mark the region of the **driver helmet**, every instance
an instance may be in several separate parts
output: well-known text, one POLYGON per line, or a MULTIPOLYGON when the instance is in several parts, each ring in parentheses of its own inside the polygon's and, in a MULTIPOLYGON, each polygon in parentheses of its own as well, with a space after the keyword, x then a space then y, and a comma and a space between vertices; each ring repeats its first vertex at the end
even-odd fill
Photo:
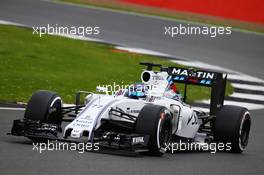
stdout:
POLYGON ((164 94, 164 98, 165 97, 179 101, 183 100, 182 99, 182 97, 179 91, 178 90, 176 85, 171 81, 169 81, 169 83, 165 90, 164 94))

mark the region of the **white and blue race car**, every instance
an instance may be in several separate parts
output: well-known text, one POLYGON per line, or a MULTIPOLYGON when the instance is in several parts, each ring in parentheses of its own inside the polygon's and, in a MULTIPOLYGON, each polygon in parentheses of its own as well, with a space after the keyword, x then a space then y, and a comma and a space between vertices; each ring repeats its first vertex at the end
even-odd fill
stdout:
POLYGON ((161 65, 149 63, 140 63, 148 67, 141 74, 141 83, 135 84, 126 89, 120 89, 115 95, 98 94, 81 91, 76 94, 76 105, 63 107, 62 100, 56 93, 44 90, 40 90, 34 93, 28 103, 26 109, 23 119, 15 120, 10 134, 17 136, 24 136, 36 141, 56 140, 74 142, 83 142, 98 143, 99 147, 105 149, 129 151, 137 153, 142 152, 146 152, 155 155, 161 155, 170 149, 173 144, 180 142, 206 144, 217 143, 230 144, 228 151, 240 153, 244 151, 248 143, 251 123, 250 113, 246 108, 235 106, 224 105, 224 100, 226 81, 226 76, 220 73, 204 70, 190 69, 174 67, 162 67, 161 65), (187 87, 190 84, 211 87, 211 101, 209 113, 194 110, 193 107, 185 103, 186 99, 187 87), (185 83, 184 98, 173 88, 173 87, 173 83, 185 83), (86 95, 83 104, 79 103, 82 95, 86 95), (159 67, 161 71, 154 71, 152 67, 159 67))

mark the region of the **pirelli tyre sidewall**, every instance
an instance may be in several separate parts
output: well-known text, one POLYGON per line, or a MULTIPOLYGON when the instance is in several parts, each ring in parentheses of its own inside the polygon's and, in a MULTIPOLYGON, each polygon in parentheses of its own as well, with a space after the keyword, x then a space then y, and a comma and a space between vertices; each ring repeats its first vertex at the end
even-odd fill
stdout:
POLYGON ((231 144, 231 149, 230 151, 234 153, 242 153, 245 149, 248 143, 251 125, 251 119, 249 111, 245 108, 237 106, 227 105, 221 108, 217 111, 216 116, 214 130, 214 134, 215 140, 216 142, 229 143, 231 144))
POLYGON ((55 124, 60 125, 62 121, 61 113, 62 101, 60 97, 54 92, 43 90, 39 90, 34 93, 31 97, 27 105, 27 107, 25 113, 24 118, 27 119, 44 122, 45 123, 55 124))
POLYGON ((148 145, 150 154, 156 156, 160 156, 164 154, 166 146, 169 142, 171 137, 172 129, 172 116, 169 110, 166 108, 162 106, 154 105, 147 105, 142 108, 142 109, 139 114, 139 115, 135 124, 135 132, 141 134, 146 134, 150 136, 149 144, 148 145))

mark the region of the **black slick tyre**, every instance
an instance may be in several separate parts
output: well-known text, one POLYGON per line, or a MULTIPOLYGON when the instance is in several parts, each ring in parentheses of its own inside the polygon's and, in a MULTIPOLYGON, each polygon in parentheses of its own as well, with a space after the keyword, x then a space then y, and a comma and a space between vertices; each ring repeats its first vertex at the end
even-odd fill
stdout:
POLYGON ((152 155, 159 156, 163 155, 166 150, 166 147, 170 140, 172 132, 172 126, 171 121, 172 117, 171 114, 168 109, 162 106, 154 105, 147 105, 142 108, 142 109, 139 114, 139 115, 135 124, 135 132, 141 134, 146 134, 150 136, 149 144, 148 145, 149 149, 149 153, 152 155))
POLYGON ((248 143, 251 124, 251 119, 249 111, 245 108, 236 106, 226 105, 225 105, 218 110, 216 114, 215 124, 214 129, 214 137, 216 142, 221 142, 226 144, 230 144, 231 148, 229 151, 236 153, 242 153, 245 149, 248 143))

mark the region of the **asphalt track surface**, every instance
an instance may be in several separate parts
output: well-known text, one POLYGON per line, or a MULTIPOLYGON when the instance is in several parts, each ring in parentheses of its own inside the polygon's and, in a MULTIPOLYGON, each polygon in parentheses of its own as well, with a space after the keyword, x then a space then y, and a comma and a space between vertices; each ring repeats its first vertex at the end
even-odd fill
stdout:
MULTIPOLYGON (((200 36, 169 38, 164 35, 164 25, 178 25, 178 22, 111 12, 58 4, 36 0, 0 0, 0 20, 5 20, 29 25, 40 26, 50 24, 56 24, 68 26, 73 26, 96 25, 101 27, 102 31, 98 38, 111 42, 128 46, 155 50, 174 55, 218 65, 249 74, 264 79, 263 63, 264 49, 263 50, 264 37, 259 35, 235 32, 230 36, 215 38, 200 36)), ((253 121, 250 142, 248 148, 245 153, 241 154, 218 153, 214 154, 203 152, 196 152, 178 153, 173 155, 167 154, 162 157, 151 157, 147 156, 137 157, 132 157, 91 153, 80 154, 74 151, 61 151, 45 152, 41 154, 32 150, 33 146, 26 138, 12 137, 5 134, 10 131, 13 119, 23 118, 23 111, 4 110, 0 110, 0 174, 102 174, 196 174, 201 174, 205 175, 210 174, 263 174, 264 170, 264 144, 263 137, 264 133, 263 124, 264 120, 263 115, 263 110, 251 111, 253 121)))
POLYGON ((242 154, 220 153, 212 154, 208 152, 190 152, 171 154, 167 154, 162 157, 154 157, 146 156, 134 157, 86 152, 82 154, 75 151, 48 151, 41 153, 32 150, 33 148, 32 144, 28 139, 19 137, 13 137, 5 134, 10 131, 12 120, 23 117, 23 111, 18 111, 0 110, 0 116, 1 120, 0 125, 1 130, 0 141, 0 164, 1 174, 5 175, 12 174, 26 174, 30 175, 59 174, 69 175, 76 174, 110 174, 114 175, 121 174, 133 175, 138 174, 157 174, 161 175, 170 174, 195 174, 200 175, 231 174, 229 175, 237 174, 241 175, 245 174, 263 174, 264 169, 263 166, 264 157, 263 150, 263 124, 264 120, 262 111, 253 111, 251 116, 254 116, 250 142, 247 151, 242 154))

